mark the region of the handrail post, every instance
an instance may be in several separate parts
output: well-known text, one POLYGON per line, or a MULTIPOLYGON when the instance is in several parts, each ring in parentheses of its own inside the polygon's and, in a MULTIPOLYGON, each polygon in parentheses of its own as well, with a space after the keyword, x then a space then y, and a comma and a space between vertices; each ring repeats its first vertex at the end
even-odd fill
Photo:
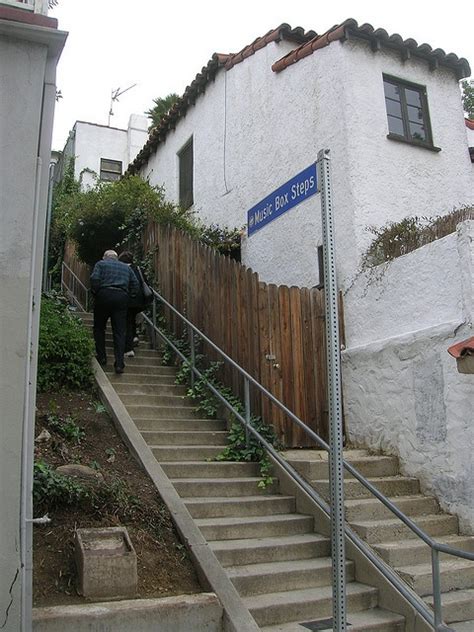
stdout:
POLYGON ((249 429, 251 416, 250 401, 250 384, 248 378, 244 377, 244 388, 245 410, 245 427, 246 445, 248 449, 249 443, 249 429))
POLYGON ((194 333, 191 326, 188 325, 188 334, 190 349, 191 372, 190 379, 191 384, 191 388, 194 388, 195 378, 195 372, 194 374, 195 366, 195 344, 194 333))
POLYGON ((432 547, 431 550, 432 572, 433 594, 434 620, 436 632, 437 631, 442 629, 442 616, 441 593, 440 577, 439 558, 439 552, 436 547, 432 547))
POLYGON ((152 348, 156 350, 156 315, 157 317, 156 308, 156 299, 155 295, 153 295, 152 308, 152 348))

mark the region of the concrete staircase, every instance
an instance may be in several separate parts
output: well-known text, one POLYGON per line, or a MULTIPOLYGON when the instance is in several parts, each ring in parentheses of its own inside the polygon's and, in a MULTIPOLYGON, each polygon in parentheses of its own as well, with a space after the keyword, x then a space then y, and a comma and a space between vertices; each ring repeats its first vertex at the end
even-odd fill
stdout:
MULTIPOLYGON (((296 513, 295 497, 280 494, 278 480, 262 491, 258 487, 259 473, 257 464, 211 461, 221 452, 226 440, 226 425, 223 420, 202 418, 186 395, 184 387, 174 384, 175 368, 162 366, 158 353, 145 348, 143 344, 136 349, 135 358, 126 358, 125 374, 117 375, 113 372, 113 360, 105 370, 117 393, 222 565, 260 628, 268 632, 300 632, 305 629, 298 624, 327 619, 332 616, 330 540, 314 531, 313 517, 296 513)), ((400 632, 406 629, 403 616, 378 608, 378 592, 376 588, 356 582, 353 562, 347 561, 347 595, 348 617, 352 631, 400 632)), ((85 315, 85 323, 90 324, 91 318, 85 315)), ((109 346, 112 337, 107 333, 109 346)))
MULTIPOLYGON (((395 569, 413 590, 432 607, 431 549, 419 539, 357 481, 346 472, 344 486, 346 519, 357 533, 372 546, 379 556, 395 569)), ((394 456, 370 455, 366 450, 345 450, 344 458, 349 462, 420 527, 432 537, 450 546, 474 552, 474 537, 459 535, 457 517, 441 512, 436 498, 421 494, 418 480, 400 475, 398 459, 394 456)), ((453 629, 474 631, 474 562, 446 555, 441 555, 440 573, 442 590, 443 618, 453 629)), ((316 450, 293 450, 285 453, 287 459, 325 498, 329 497, 328 465, 327 453, 316 450)))

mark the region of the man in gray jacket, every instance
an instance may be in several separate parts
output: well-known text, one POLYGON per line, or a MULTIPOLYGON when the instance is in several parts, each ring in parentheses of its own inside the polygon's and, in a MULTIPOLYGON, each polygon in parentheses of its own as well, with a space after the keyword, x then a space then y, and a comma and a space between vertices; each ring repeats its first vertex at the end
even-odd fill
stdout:
POLYGON ((139 289, 138 281, 129 266, 119 261, 117 253, 113 250, 107 250, 104 254, 102 260, 96 263, 90 278, 92 292, 95 298, 93 331, 96 349, 96 357, 101 366, 105 366, 107 362, 105 343, 105 331, 107 322, 110 316, 112 326, 115 361, 114 365, 116 373, 124 373, 124 359, 127 309, 130 298, 134 297, 139 289))

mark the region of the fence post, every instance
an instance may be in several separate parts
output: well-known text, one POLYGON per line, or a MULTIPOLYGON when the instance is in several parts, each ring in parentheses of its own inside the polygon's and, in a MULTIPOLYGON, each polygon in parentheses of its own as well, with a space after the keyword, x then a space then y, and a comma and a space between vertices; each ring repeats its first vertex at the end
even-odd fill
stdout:
POLYGON ((323 234, 324 272, 324 282, 326 309, 326 333, 329 417, 330 433, 330 449, 329 458, 331 490, 331 544, 333 587, 333 629, 339 632, 347 632, 346 613, 346 591, 344 521, 343 461, 342 455, 343 445, 342 404, 340 362, 340 348, 338 314, 338 297, 336 271, 334 224, 332 206, 330 172, 330 153, 327 149, 318 151, 318 159, 321 199, 321 211, 323 234))

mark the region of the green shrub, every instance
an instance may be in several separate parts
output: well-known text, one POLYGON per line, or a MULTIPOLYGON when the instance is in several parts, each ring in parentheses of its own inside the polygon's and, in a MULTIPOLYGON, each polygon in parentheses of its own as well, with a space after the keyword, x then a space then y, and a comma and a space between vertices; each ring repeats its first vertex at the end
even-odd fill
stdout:
POLYGON ((73 388, 83 388, 91 385, 93 375, 91 365, 91 361, 94 350, 94 344, 89 334, 79 319, 69 311, 65 299, 56 295, 51 294, 43 296, 41 306, 38 361, 38 391, 44 391, 62 387, 73 388))
POLYGON ((50 510, 60 506, 76 505, 88 497, 89 493, 86 487, 75 479, 58 473, 53 470, 50 465, 43 461, 36 461, 34 464, 33 479, 33 500, 35 511, 50 510))

